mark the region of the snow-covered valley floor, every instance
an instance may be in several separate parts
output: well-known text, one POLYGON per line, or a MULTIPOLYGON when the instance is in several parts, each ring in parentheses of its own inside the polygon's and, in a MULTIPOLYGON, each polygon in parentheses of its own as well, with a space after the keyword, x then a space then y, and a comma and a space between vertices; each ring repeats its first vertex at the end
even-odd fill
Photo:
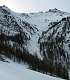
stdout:
POLYGON ((0 61, 0 80, 64 80, 59 78, 48 76, 50 75, 47 75, 37 72, 27 69, 26 69, 28 66, 21 64, 16 63, 9 60, 9 64, 8 62, 4 62, 0 61))

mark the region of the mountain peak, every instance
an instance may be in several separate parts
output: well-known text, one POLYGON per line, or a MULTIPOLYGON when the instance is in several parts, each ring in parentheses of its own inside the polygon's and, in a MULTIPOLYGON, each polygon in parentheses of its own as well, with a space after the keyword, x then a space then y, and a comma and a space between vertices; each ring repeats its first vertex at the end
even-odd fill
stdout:
POLYGON ((56 8, 53 9, 49 9, 49 12, 56 12, 61 11, 56 8))
POLYGON ((5 10, 10 11, 10 10, 7 6, 3 5, 4 6, 0 6, 0 9, 4 9, 5 10))

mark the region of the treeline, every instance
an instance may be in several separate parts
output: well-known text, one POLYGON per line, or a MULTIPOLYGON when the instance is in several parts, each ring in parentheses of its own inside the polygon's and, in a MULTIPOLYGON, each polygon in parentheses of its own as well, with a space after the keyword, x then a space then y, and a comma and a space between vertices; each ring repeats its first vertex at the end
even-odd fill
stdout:
POLYGON ((12 59, 14 61, 20 62, 18 63, 24 62, 28 63, 30 68, 37 71, 44 73, 48 74, 46 73, 51 71, 49 71, 50 69, 50 67, 48 67, 47 62, 46 64, 43 60, 42 62, 40 59, 39 60, 37 56, 34 56, 28 53, 27 51, 23 50, 23 52, 19 49, 13 47, 7 44, 9 43, 6 41, 1 41, 0 39, 0 54, 3 55, 4 55, 10 59, 12 59))
MULTIPOLYGON (((6 36, 6 35, 1 34, 0 37, 0 54, 3 55, 4 55, 10 59, 13 59, 11 60, 16 61, 20 63, 23 62, 29 64, 29 67, 34 70, 47 74, 48 71, 51 75, 56 75, 63 78, 68 79, 68 73, 66 69, 67 68, 61 68, 61 65, 60 67, 58 63, 56 68, 54 65, 52 65, 51 61, 49 64, 49 60, 47 60, 44 56, 43 60, 41 60, 36 56, 38 55, 33 55, 29 54, 29 52, 25 50, 25 48, 20 45, 23 43, 17 43, 19 46, 19 48, 16 44, 16 41, 15 43, 15 47, 10 45, 9 42, 10 41, 6 39, 6 36), (4 37, 5 39, 3 39, 4 37)), ((53 59, 50 57, 51 60, 50 61, 53 59)))
POLYGON ((69 58, 68 53, 65 52, 63 46, 64 38, 66 38, 62 35, 58 36, 57 35, 55 39, 52 35, 51 33, 47 38, 47 40, 45 40, 42 42, 41 40, 39 41, 40 45, 40 52, 43 57, 45 57, 42 59, 46 61, 43 62, 46 62, 50 68, 49 72, 50 70, 51 72, 50 73, 56 74, 55 73, 59 76, 64 77, 62 78, 67 78, 68 80, 68 66, 69 58))
POLYGON ((41 72, 47 74, 48 71, 51 75, 56 75, 60 77, 62 77, 66 79, 68 78, 67 72, 61 68, 57 67, 56 69, 55 66, 53 66, 46 61, 44 60, 46 59, 41 60, 37 58, 39 57, 35 56, 34 56, 30 54, 24 50, 23 52, 19 49, 16 48, 16 49, 10 46, 5 42, 1 41, 3 42, 0 41, 0 54, 3 55, 4 55, 9 58, 13 60, 14 61, 16 61, 20 63, 20 62, 24 62, 28 63, 31 69, 41 72), (57 70, 57 71, 56 72, 56 70, 57 70), (64 71, 65 71, 65 72, 64 73, 64 71))
MULTIPOLYGON (((63 18, 61 21, 50 24, 53 25, 46 31, 42 32, 42 36, 39 38, 38 42, 40 45, 40 53, 43 57, 43 61, 44 59, 46 63, 47 62, 51 69, 50 70, 55 73, 59 75, 58 76, 64 77, 68 77, 68 71, 69 67, 68 69, 70 61, 70 56, 68 51, 64 49, 67 49, 65 48, 67 43, 69 43, 69 39, 66 37, 69 35, 70 31, 70 17, 66 17, 68 18, 63 18)), ((66 79, 68 80, 68 78, 66 79)))

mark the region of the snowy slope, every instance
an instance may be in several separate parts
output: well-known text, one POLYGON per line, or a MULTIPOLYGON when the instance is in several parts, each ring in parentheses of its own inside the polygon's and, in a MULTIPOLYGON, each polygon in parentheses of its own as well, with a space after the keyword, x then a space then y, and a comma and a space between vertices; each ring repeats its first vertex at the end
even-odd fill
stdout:
POLYGON ((11 63, 1 62, 0 60, 0 80, 64 80, 59 78, 58 78, 47 75, 39 73, 40 72, 37 72, 33 71, 25 68, 28 66, 24 65, 21 65, 13 62, 9 60, 7 60, 11 63))
POLYGON ((69 80, 70 78, 70 69, 69 71, 69 80))
POLYGON ((48 29, 49 26, 48 26, 50 22, 55 22, 60 20, 64 17, 70 16, 70 13, 68 13, 55 9, 50 9, 50 10, 45 12, 31 13, 25 14, 27 13, 21 14, 19 14, 19 16, 22 20, 26 21, 31 24, 36 26, 40 31, 44 31, 48 29))
POLYGON ((36 53, 39 55, 37 56, 41 58, 40 51, 39 47, 38 42, 39 37, 42 35, 42 32, 48 30, 49 26, 50 28, 50 23, 53 22, 58 22, 63 18, 69 16, 70 16, 70 13, 68 13, 55 9, 50 9, 49 11, 45 12, 31 13, 29 13, 25 14, 27 13, 19 14, 18 13, 19 18, 24 21, 26 21, 31 24, 33 25, 39 30, 36 34, 32 35, 31 39, 28 44, 27 47, 30 53, 32 53, 32 54, 36 53))

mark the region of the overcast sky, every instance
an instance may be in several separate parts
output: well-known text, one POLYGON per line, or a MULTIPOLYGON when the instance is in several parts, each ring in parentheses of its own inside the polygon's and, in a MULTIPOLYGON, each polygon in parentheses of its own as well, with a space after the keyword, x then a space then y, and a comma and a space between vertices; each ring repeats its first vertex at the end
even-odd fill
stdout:
POLYGON ((31 12, 44 11, 48 11, 46 10, 56 8, 63 11, 70 12, 70 0, 0 0, 0 5, 5 5, 11 9, 16 12, 31 12))

